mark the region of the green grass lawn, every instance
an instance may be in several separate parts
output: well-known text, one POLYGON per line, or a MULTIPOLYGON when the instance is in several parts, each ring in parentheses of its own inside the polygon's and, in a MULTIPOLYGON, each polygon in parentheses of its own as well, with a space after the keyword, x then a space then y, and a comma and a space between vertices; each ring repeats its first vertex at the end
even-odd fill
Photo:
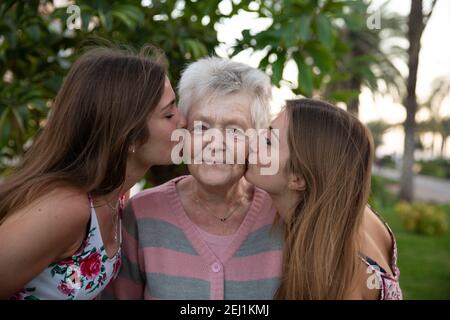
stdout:
MULTIPOLYGON (((388 201, 381 205, 374 205, 374 207, 386 220, 394 232, 398 243, 398 264, 401 272, 400 283, 403 291, 404 299, 450 299, 450 231, 443 235, 439 236, 428 236, 411 233, 404 230, 400 223, 400 221, 394 210, 395 201, 388 201)), ((450 205, 441 205, 440 207, 446 212, 450 220, 450 205)))

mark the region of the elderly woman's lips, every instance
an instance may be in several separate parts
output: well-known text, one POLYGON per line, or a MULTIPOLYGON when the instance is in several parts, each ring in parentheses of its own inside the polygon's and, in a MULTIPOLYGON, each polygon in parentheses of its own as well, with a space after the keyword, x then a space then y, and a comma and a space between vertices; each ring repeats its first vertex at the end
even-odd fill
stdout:
POLYGON ((209 163, 212 163, 210 164, 217 165, 225 165, 226 163, 225 162, 213 161, 209 163))

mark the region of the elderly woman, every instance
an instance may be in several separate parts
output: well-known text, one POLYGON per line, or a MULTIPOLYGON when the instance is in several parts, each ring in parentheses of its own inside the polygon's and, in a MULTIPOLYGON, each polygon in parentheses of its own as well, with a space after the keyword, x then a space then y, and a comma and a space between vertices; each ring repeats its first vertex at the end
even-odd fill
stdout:
MULTIPOLYGON (((270 198, 266 192, 248 183, 244 178, 245 164, 203 161, 201 164, 188 164, 190 175, 176 178, 160 186, 143 191, 131 199, 124 214, 123 255, 123 267, 111 290, 117 299, 272 299, 278 287, 281 272, 282 238, 278 231, 272 229, 275 212, 270 198)), ((179 84, 180 108, 187 118, 187 127, 193 139, 202 139, 202 151, 216 156, 230 151, 234 146, 227 145, 232 141, 241 141, 246 129, 266 127, 269 120, 269 101, 271 97, 271 88, 268 76, 258 70, 243 64, 217 58, 204 58, 190 65, 183 74, 179 84), (220 142, 195 137, 195 132, 216 129, 234 137, 220 142)))

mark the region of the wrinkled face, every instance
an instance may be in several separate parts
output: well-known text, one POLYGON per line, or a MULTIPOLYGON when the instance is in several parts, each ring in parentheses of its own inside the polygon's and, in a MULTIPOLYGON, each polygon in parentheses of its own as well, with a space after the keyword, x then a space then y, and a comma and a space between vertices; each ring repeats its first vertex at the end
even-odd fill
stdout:
MULTIPOLYGON (((282 111, 272 122, 272 124, 266 132, 262 132, 257 138, 261 140, 266 141, 267 145, 273 148, 279 155, 274 154, 269 157, 270 161, 263 164, 260 160, 263 156, 261 153, 262 148, 254 149, 254 144, 250 143, 249 157, 258 157, 258 160, 256 164, 250 163, 246 172, 245 177, 249 182, 271 194, 281 194, 287 191, 288 181, 288 176, 286 172, 286 165, 289 158, 289 149, 287 141, 287 134, 289 122, 287 118, 287 111, 282 111), (262 175, 262 169, 273 165, 272 161, 279 161, 277 166, 278 170, 276 170, 275 174, 262 175)), ((268 148, 269 153, 272 148, 268 148)))
POLYGON ((244 175, 245 169, 245 159, 248 153, 246 145, 245 133, 252 125, 250 111, 250 98, 243 94, 232 94, 230 95, 197 101, 190 109, 187 116, 187 129, 189 132, 191 143, 191 164, 188 164, 188 169, 193 176, 203 184, 214 186, 224 186, 236 183, 244 175))
POLYGON ((166 77, 164 91, 160 101, 154 112, 149 116, 147 124, 149 132, 149 139, 142 145, 138 146, 135 150, 134 156, 137 161, 144 166, 155 165, 165 165, 172 164, 171 155, 171 151, 173 147, 177 142, 175 141, 171 141, 171 134, 175 129, 184 127, 186 123, 185 117, 179 111, 176 104, 175 95, 170 82, 166 77))

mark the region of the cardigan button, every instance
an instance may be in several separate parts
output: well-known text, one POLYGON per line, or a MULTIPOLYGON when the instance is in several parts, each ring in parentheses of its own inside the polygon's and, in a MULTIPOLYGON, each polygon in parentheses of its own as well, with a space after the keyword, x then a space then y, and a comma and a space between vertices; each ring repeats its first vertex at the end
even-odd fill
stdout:
POLYGON ((221 268, 221 266, 218 262, 214 262, 216 263, 213 263, 211 267, 212 271, 216 273, 220 272, 221 268))

